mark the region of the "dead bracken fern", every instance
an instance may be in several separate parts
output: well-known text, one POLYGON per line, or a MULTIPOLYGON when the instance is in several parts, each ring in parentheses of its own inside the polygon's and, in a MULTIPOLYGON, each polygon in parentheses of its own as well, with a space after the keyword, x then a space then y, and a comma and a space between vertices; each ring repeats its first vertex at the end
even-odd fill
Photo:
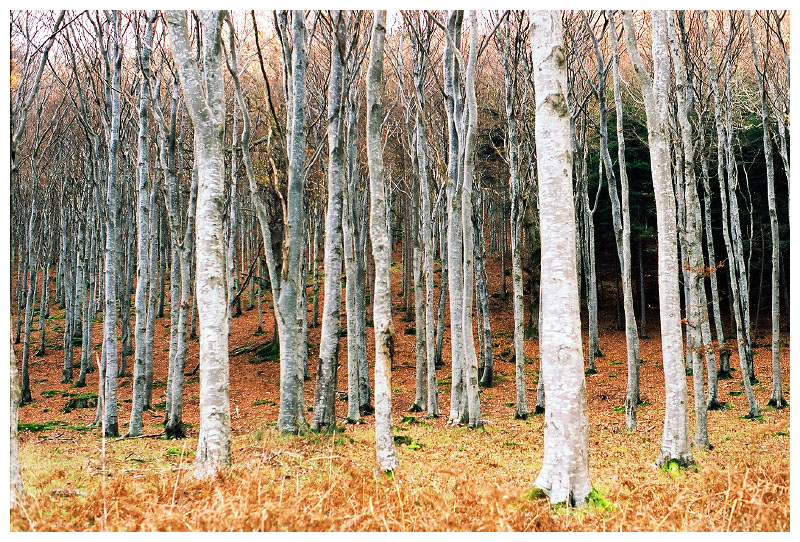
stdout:
MULTIPOLYGON (((589 417, 590 475, 601 504, 571 510, 551 506, 547 499, 529 496, 543 459, 543 416, 514 421, 514 356, 495 358, 496 384, 481 391, 481 408, 488 423, 484 431, 445 426, 446 418, 404 417, 414 398, 414 336, 398 335, 392 380, 395 435, 403 436, 397 446, 400 464, 395 476, 375 478, 374 417, 367 416, 363 425, 344 425, 347 403, 336 401, 338 420, 345 428, 343 433, 286 437, 276 431, 279 364, 251 365, 249 354, 231 355, 233 466, 212 481, 198 482, 191 475, 199 421, 199 382, 187 377, 184 398, 184 420, 189 438, 182 443, 152 439, 108 439, 104 459, 98 431, 78 430, 92 421, 96 409, 79 409, 57 415, 59 423, 41 432, 20 432, 20 457, 27 496, 10 515, 12 531, 278 531, 683 531, 780 531, 789 529, 789 409, 766 408, 760 420, 740 420, 747 408, 738 378, 719 381, 719 399, 731 402, 732 410, 709 411, 709 435, 714 450, 693 450, 698 469, 666 473, 651 466, 660 447, 664 400, 663 373, 660 367, 660 338, 656 332, 641 342, 643 403, 638 410, 639 432, 626 432, 624 414, 613 409, 625 401, 625 379, 611 360, 626 359, 625 340, 610 318, 601 330, 601 348, 607 357, 596 359, 598 373, 586 378, 589 417)), ((62 396, 46 394, 20 409, 20 423, 44 423, 53 420, 63 404, 62 396)), ((72 390, 61 383, 62 352, 52 349, 37 365, 35 377, 45 389, 72 390)), ((498 353, 511 346, 512 315, 509 304, 501 304, 491 313, 498 353)), ((231 348, 262 343, 264 338, 253 337, 257 314, 245 311, 231 331, 231 348)), ((536 341, 525 341, 527 385, 535 390, 538 362, 536 341)), ((770 374, 770 348, 756 348, 754 362, 758 376, 770 374)), ((439 370, 441 411, 449 411, 449 366, 439 370)), ((145 412, 145 430, 151 436, 163 430, 163 411, 145 412)), ((121 417, 126 417, 132 385, 128 377, 120 379, 121 417)), ((156 326, 156 352, 166 352, 169 344, 169 327, 156 326)), ((497 292, 501 275, 498 261, 488 260, 490 287, 497 292)), ((782 376, 789 401, 788 337, 782 351, 782 376)), ((166 355, 154 357, 154 378, 166 381, 166 355)), ((760 405, 766 404, 771 389, 766 381, 753 387, 760 405)), ((198 343, 190 341, 188 367, 196 363, 198 343)), ((318 345, 320 328, 309 329, 309 342, 318 345)), ((347 389, 345 370, 340 370, 338 389, 347 389)), ((306 405, 312 404, 313 385, 306 385, 306 405)), ((96 372, 89 374, 86 386, 97 386, 96 372)), ((153 400, 158 404, 164 389, 156 387, 153 400)), ((271 314, 266 312, 263 327, 272 328, 271 314)), ((346 349, 341 348, 341 363, 346 365, 346 349)))

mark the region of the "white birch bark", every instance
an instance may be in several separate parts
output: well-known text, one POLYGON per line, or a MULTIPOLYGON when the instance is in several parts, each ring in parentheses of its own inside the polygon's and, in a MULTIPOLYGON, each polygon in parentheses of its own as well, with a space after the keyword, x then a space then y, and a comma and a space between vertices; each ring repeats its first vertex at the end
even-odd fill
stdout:
POLYGON ((683 186, 678 186, 679 201, 684 200, 683 241, 683 267, 687 282, 689 296, 686 308, 688 332, 687 337, 687 349, 692 363, 696 425, 693 444, 704 449, 710 449, 707 425, 707 405, 705 397, 702 355, 713 357, 708 364, 715 369, 716 363, 713 359, 714 353, 710 338, 708 323, 707 303, 704 286, 705 263, 703 258, 702 241, 701 211, 696 186, 694 145, 692 139, 692 130, 689 118, 691 91, 688 87, 686 69, 679 50, 677 34, 674 25, 674 12, 670 12, 667 21, 669 40, 676 81, 677 113, 683 157, 683 186))
POLYGON ((195 153, 198 175, 198 188, 196 216, 197 293, 200 322, 200 429, 193 474, 197 478, 212 477, 231 462, 231 435, 229 393, 227 294, 225 280, 225 260, 222 222, 224 194, 224 161, 222 148, 225 114, 224 90, 222 72, 221 27, 225 11, 207 11, 200 14, 203 39, 203 54, 204 68, 201 72, 190 48, 185 12, 168 11, 166 15, 173 55, 179 70, 181 87, 194 125, 195 153))
POLYGON ((669 54, 667 46, 666 17, 663 11, 654 11, 652 15, 652 33, 653 77, 648 74, 639 53, 634 32, 631 12, 626 10, 623 14, 629 53, 633 60, 645 99, 652 173, 656 205, 658 239, 659 305, 661 323, 662 353, 665 381, 665 420, 660 453, 655 463, 660 466, 673 459, 683 466, 693 462, 689 440, 686 381, 683 356, 683 345, 680 312, 680 299, 675 200, 670 162, 668 123, 668 95, 667 91, 670 75, 669 54))
POLYGON ((547 401, 544 428, 544 461, 534 485, 547 493, 552 503, 565 502, 573 507, 583 505, 591 490, 588 466, 588 425, 581 339, 575 241, 575 212, 572 193, 572 163, 568 106, 566 100, 567 76, 562 31, 561 13, 556 11, 530 11, 531 46, 536 106, 535 139, 539 181, 540 222, 542 257, 542 310, 544 315, 540 349, 542 373, 547 401))
POLYGON ((468 14, 470 26, 470 46, 465 76, 467 115, 464 149, 463 181, 461 185, 461 210, 463 254, 462 317, 462 334, 464 353, 464 376, 467 400, 468 424, 470 428, 483 427, 480 408, 478 377, 478 366, 473 331, 474 261, 473 214, 472 195, 474 180, 475 157, 474 157, 477 123, 477 102, 475 94, 475 67, 477 60, 477 16, 474 10, 470 10, 468 14))
POLYGON ((381 143, 382 107, 382 85, 386 11, 375 10, 372 30, 367 78, 367 153, 370 183, 370 236, 375 267, 375 280, 373 296, 373 313, 376 355, 375 360, 375 427, 377 464, 381 472, 394 471, 398 466, 391 426, 391 367, 394 350, 394 333, 392 320, 390 275, 391 257, 386 218, 386 184, 381 143))

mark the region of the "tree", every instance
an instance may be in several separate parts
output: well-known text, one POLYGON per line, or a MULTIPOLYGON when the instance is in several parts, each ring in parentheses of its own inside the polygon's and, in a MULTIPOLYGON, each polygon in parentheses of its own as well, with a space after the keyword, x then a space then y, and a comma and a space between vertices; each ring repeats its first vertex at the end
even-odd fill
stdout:
POLYGON ((764 83, 765 73, 769 60, 769 41, 765 50, 765 56, 763 67, 758 57, 750 13, 746 12, 752 53, 757 79, 761 105, 761 116, 763 131, 763 147, 766 164, 767 184, 767 195, 769 214, 772 250, 771 297, 771 325, 772 339, 771 343, 772 367, 772 387, 771 396, 768 404, 777 408, 782 408, 788 404, 784 398, 781 385, 780 364, 780 308, 779 289, 780 257, 780 242, 775 194, 775 177, 770 129, 769 110, 766 88, 764 83))
POLYGON ((512 11, 498 37, 499 47, 504 69, 504 102, 508 127, 507 159, 509 172, 510 210, 509 222, 511 235, 511 246, 514 330, 513 341, 514 347, 516 398, 514 418, 527 420, 528 414, 524 368, 525 364, 524 349, 524 321, 522 261, 520 248, 522 229, 522 194, 520 176, 520 144, 517 126, 518 110, 524 102, 518 106, 516 97, 518 82, 522 77, 520 64, 524 55, 525 43, 523 27, 524 13, 512 11), (512 33, 515 26, 517 31, 512 33))
POLYGON ((98 44, 103 52, 107 82, 106 89, 106 106, 109 119, 104 121, 106 127, 108 154, 106 204, 106 226, 104 282, 105 287, 103 329, 103 359, 105 379, 103 390, 105 429, 105 436, 118 436, 117 399, 117 380, 118 376, 116 335, 117 315, 117 278, 119 254, 118 226, 120 209, 120 193, 118 163, 121 114, 121 95, 122 45, 121 16, 120 11, 114 11, 107 15, 113 34, 107 50, 104 44, 102 26, 98 16, 96 27, 98 44))
POLYGON ((670 79, 669 53, 667 45, 666 14, 662 11, 652 11, 652 40, 653 76, 649 74, 640 55, 635 37, 631 11, 624 11, 623 16, 628 47, 645 99, 652 174, 656 205, 658 238, 658 278, 662 352, 665 382, 665 420, 660 453, 655 463, 660 466, 674 460, 684 467, 694 461, 689 446, 686 385, 680 312, 675 195, 670 167, 667 86, 670 79))
POLYGON ((341 276, 343 255, 342 234, 342 186, 345 181, 345 166, 343 118, 343 80, 345 45, 345 14, 335 9, 330 16, 331 34, 331 60, 328 93, 328 197, 325 228, 324 270, 325 278, 321 336, 320 341, 320 355, 317 367, 317 381, 314 400, 314 412, 310 428, 317 431, 335 429, 335 396, 340 334, 339 325, 341 301, 341 276))
MULTIPOLYGON (((603 29, 610 23, 613 52, 610 60, 613 71, 613 84, 616 113, 616 126, 618 150, 618 161, 621 195, 617 194, 617 181, 608 147, 607 112, 605 97, 605 80, 608 69, 600 49, 599 41, 592 30, 593 46, 598 67, 598 82, 596 90, 600 112, 600 150, 605 172, 612 209, 613 225, 622 278, 628 372, 625 408, 627 430, 636 430, 636 410, 639 400, 639 340, 635 318, 631 276, 630 230, 629 191, 625 151, 625 141, 623 127, 622 100, 619 85, 619 69, 617 37, 612 11, 607 11, 603 29)), ((588 26, 588 19, 584 16, 584 19, 588 26)))
MULTIPOLYGON (((738 206, 733 185, 736 181, 736 171, 732 147, 732 123, 729 108, 725 124, 722 117, 722 101, 717 80, 718 73, 715 68, 710 75, 713 100, 718 152, 717 157, 718 164, 717 173, 722 211, 722 232, 728 258, 729 282, 730 286, 740 365, 743 375, 749 375, 749 312, 742 302, 748 297, 749 293, 742 294, 742 290, 748 292, 746 276, 743 272, 744 263, 742 253, 738 206)), ((760 410, 755 400, 750 379, 742 376, 749 407, 748 417, 760 416, 760 410)), ((725 51, 724 66, 726 85, 726 101, 730 104, 730 77, 731 61, 730 50, 734 33, 732 32, 725 51)), ((704 16, 708 50, 706 63, 709 70, 716 65, 711 47, 711 36, 707 18, 704 16)), ((725 365, 721 363, 720 377, 730 376, 724 373, 725 365)), ((733 19, 730 25, 733 31, 733 19)))
POLYGON ((567 75, 560 13, 555 11, 530 11, 532 64, 536 101, 536 149, 539 179, 540 220, 542 250, 542 309, 544 316, 542 324, 540 352, 547 407, 545 414, 544 455, 543 465, 534 485, 547 493, 552 503, 564 502, 574 507, 584 503, 591 490, 588 467, 588 423, 581 337, 575 242, 575 211, 573 206, 571 168, 572 156, 570 139, 569 112, 566 101, 567 75))
POLYGON ((136 33, 142 78, 139 90, 139 103, 138 107, 139 123, 137 154, 137 182, 136 186, 137 200, 136 214, 137 252, 137 277, 135 299, 136 314, 135 333, 135 356, 133 374, 133 396, 128 435, 133 436, 139 435, 142 428, 142 415, 144 404, 144 390, 146 382, 145 356, 147 311, 146 295, 151 277, 151 270, 148 259, 150 232, 150 213, 149 202, 152 189, 149 171, 148 143, 150 90, 149 83, 149 69, 156 11, 147 16, 144 40, 136 33))
POLYGON ((200 14, 200 29, 203 39, 203 68, 202 73, 191 50, 185 11, 167 11, 166 16, 173 55, 180 74, 180 84, 194 127, 195 153, 198 181, 196 217, 196 240, 198 309, 200 320, 200 429, 193 474, 198 478, 212 477, 231 461, 231 428, 230 424, 227 295, 225 280, 225 259, 222 227, 224 183, 223 135, 225 116, 224 90, 222 72, 221 26, 226 13, 222 11, 205 11, 200 14))
POLYGON ((680 237, 683 256, 682 262, 685 275, 688 279, 687 326, 687 351, 692 363, 696 425, 693 444, 704 449, 710 449, 707 426, 707 405, 704 392, 702 356, 704 352, 708 365, 709 379, 716 379, 716 365, 708 321, 707 301, 704 284, 705 266, 702 247, 701 212, 696 185, 694 144, 692 140, 693 134, 689 118, 692 95, 684 61, 681 57, 677 33, 675 29, 674 13, 670 12, 667 22, 668 35, 675 75, 678 123, 680 128, 680 145, 676 145, 676 152, 682 150, 684 168, 678 178, 683 180, 682 186, 676 181, 678 200, 684 207, 684 217, 681 224, 680 237))
POLYGON ((376 451, 378 466, 381 472, 394 471, 398 466, 391 426, 391 368, 394 351, 394 333, 392 321, 390 272, 391 262, 390 245, 386 220, 386 186, 381 139, 382 111, 382 85, 386 11, 376 9, 374 13, 367 78, 367 151, 370 185, 370 236, 375 267, 373 311, 375 342, 375 419, 376 451))

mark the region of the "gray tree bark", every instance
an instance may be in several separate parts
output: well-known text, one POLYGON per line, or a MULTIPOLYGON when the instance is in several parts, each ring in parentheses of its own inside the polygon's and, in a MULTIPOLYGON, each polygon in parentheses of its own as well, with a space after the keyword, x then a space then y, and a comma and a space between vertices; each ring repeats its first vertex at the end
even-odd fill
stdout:
POLYGON ((461 184, 462 235, 463 251, 462 321, 462 334, 464 349, 464 376, 467 399, 468 424, 470 428, 483 427, 480 408, 478 377, 478 367, 472 323, 475 272, 474 263, 473 213, 472 196, 474 179, 475 149, 477 122, 477 103, 475 93, 475 67, 477 60, 478 39, 477 34, 477 17, 474 10, 470 10, 468 14, 470 26, 470 46, 465 77, 467 114, 464 133, 463 160, 463 180, 461 184))
POLYGON ((666 14, 662 11, 654 11, 652 15, 652 35, 653 77, 648 73, 640 56, 634 32, 631 11, 624 11, 623 16, 628 47, 645 99, 652 173, 656 203, 658 242, 659 294, 662 344, 662 356, 665 379, 665 420, 660 453, 655 463, 660 466, 672 460, 684 466, 693 462, 689 441, 686 382, 683 355, 683 345, 680 314, 680 298, 675 207, 675 195, 670 167, 668 121, 668 97, 667 88, 670 76, 669 55, 667 45, 666 14))
POLYGON ((331 60, 328 93, 328 191, 327 211, 325 218, 324 275, 324 294, 319 356, 311 429, 318 431, 336 429, 335 407, 336 381, 340 339, 341 278, 343 257, 342 210, 342 187, 346 180, 346 165, 345 161, 343 81, 345 42, 344 13, 335 9, 331 14, 332 29, 331 60))
POLYGON ((113 34, 110 49, 107 53, 107 66, 110 66, 111 74, 110 88, 106 88, 106 97, 110 114, 110 129, 108 133, 108 159, 106 205, 106 229, 104 281, 103 344, 105 371, 104 402, 105 436, 115 437, 119 434, 117 410, 117 380, 118 376, 116 332, 117 314, 117 277, 119 257, 118 222, 120 206, 118 162, 120 133, 122 50, 121 15, 119 11, 113 11, 110 18, 113 34))
POLYGON ((137 41, 140 46, 139 55, 142 68, 138 109, 139 123, 137 154, 136 201, 137 273, 135 296, 135 345, 133 375, 133 390, 128 435, 137 437, 141 432, 143 423, 142 414, 144 406, 146 333, 147 313, 147 292, 151 278, 151 271, 149 257, 150 223, 150 197, 152 189, 149 170, 149 150, 148 145, 150 88, 149 71, 155 14, 153 11, 147 21, 144 38, 140 40, 137 33, 137 41))
POLYGON ((391 256, 386 217, 386 185, 381 142, 383 65, 386 13, 382 10, 375 10, 372 30, 367 78, 367 153, 370 183, 370 236, 375 264, 375 281, 373 295, 373 313, 376 355, 375 360, 375 419, 376 453, 378 468, 382 473, 397 470, 398 462, 391 427, 391 368, 394 351, 394 333, 392 320, 390 270, 391 256))
POLYGON ((683 199, 684 219, 681 223, 683 256, 682 265, 688 286, 687 321, 687 349, 692 365, 696 425, 693 444, 699 448, 710 449, 707 425, 707 405, 705 397, 702 356, 705 355, 710 374, 716 372, 716 364, 708 321, 707 302, 704 285, 705 265, 702 248, 701 211, 696 187, 695 158, 692 129, 689 119, 691 92, 688 82, 685 65, 680 53, 674 19, 675 13, 670 11, 666 20, 674 72, 676 77, 677 113, 683 162, 682 186, 676 182, 679 203, 683 199))
POLYGON ((193 122, 198 181, 196 225, 198 311, 200 319, 200 430, 194 465, 194 477, 199 478, 212 477, 231 462, 231 431, 229 395, 228 327, 224 244, 222 234, 224 183, 223 135, 225 118, 225 108, 222 66, 221 27, 225 11, 206 11, 200 13, 204 64, 202 73, 191 51, 185 12, 168 11, 166 15, 173 55, 179 70, 181 88, 193 122))

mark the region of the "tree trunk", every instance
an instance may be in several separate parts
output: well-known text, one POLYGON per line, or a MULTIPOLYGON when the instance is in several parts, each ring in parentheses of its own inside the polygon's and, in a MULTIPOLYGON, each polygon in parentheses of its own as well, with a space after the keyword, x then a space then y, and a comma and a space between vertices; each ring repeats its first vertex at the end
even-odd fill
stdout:
MULTIPOLYGON (((640 347, 635 315, 631 274, 631 259, 630 242, 631 238, 629 184, 627 170, 623 116, 622 97, 620 88, 619 59, 616 25, 612 25, 611 39, 613 48, 612 63, 613 84, 616 118, 616 130, 618 149, 618 162, 621 190, 621 217, 622 221, 620 261, 623 287, 627 360, 627 376, 625 409, 626 413, 626 429, 635 430, 637 422, 636 411, 640 396, 640 347)), ((607 17, 613 22, 613 13, 609 10, 607 17)), ((607 166, 609 172, 613 172, 609 158, 607 166)), ((616 196, 612 200, 612 205, 616 204, 616 196)), ((609 189, 613 178, 609 177, 609 189)))
POLYGON ((137 274, 135 296, 135 341, 132 401, 128 435, 137 437, 141 432, 143 423, 142 414, 144 407, 146 334, 147 314, 147 293, 152 273, 149 260, 150 230, 150 201, 152 189, 149 171, 148 141, 150 92, 148 71, 150 63, 154 21, 148 20, 145 34, 139 54, 141 64, 146 66, 143 71, 138 106, 139 123, 137 155, 136 200, 137 274))
POLYGON ((391 368, 394 351, 394 334, 392 318, 390 272, 391 262, 390 244, 386 219, 387 193, 381 144, 382 104, 382 94, 383 64, 386 11, 375 10, 372 30, 367 78, 367 153, 370 182, 370 236, 375 264, 375 281, 373 295, 373 313, 376 355, 375 360, 375 423, 376 453, 378 468, 384 473, 396 470, 398 465, 391 426, 391 368))
POLYGON ((694 148, 692 140, 692 130, 689 117, 691 90, 687 80, 686 68, 680 54, 673 12, 669 12, 667 27, 672 58, 676 78, 677 114, 683 153, 683 185, 678 185, 678 201, 684 200, 684 219, 681 223, 683 252, 682 266, 688 279, 688 302, 686 308, 688 332, 687 337, 687 348, 692 364, 696 424, 693 445, 705 449, 711 449, 708 437, 707 420, 707 405, 705 397, 703 364, 701 356, 705 355, 708 366, 716 373, 716 363, 708 323, 707 301, 704 286, 705 265, 702 248, 701 211, 696 186, 694 148))
POLYGON ((447 171, 448 178, 447 191, 448 221, 448 281, 450 316, 451 346, 451 405, 448 424, 468 423, 468 416, 465 383, 465 365, 463 317, 463 301, 464 275, 462 253, 463 230, 460 220, 462 216, 461 175, 461 152, 462 144, 460 140, 459 125, 462 115, 462 106, 457 84, 459 70, 455 58, 461 35, 461 14, 455 10, 450 10, 447 19, 447 31, 450 36, 446 43, 444 57, 444 82, 449 131, 447 171))
POLYGON ((231 428, 229 404, 229 382, 227 296, 225 281, 225 259, 222 226, 224 191, 224 163, 222 141, 225 116, 225 108, 221 58, 221 25, 226 12, 206 11, 200 14, 203 43, 204 69, 201 73, 191 51, 185 12, 168 11, 166 15, 173 54, 180 73, 180 84, 193 121, 198 183, 196 222, 197 285, 200 322, 200 429, 194 465, 194 477, 199 478, 213 477, 222 468, 231 463, 231 428))
POLYGON ((778 408, 783 408, 788 404, 784 398, 781 384, 780 363, 780 308, 779 287, 780 265, 780 245, 775 190, 774 168, 772 142, 770 137, 769 108, 764 81, 764 77, 767 71, 768 55, 765 60, 762 71, 758 57, 752 27, 750 12, 746 11, 753 60, 756 71, 761 101, 761 115, 763 130, 763 145, 766 164, 767 184, 767 195, 770 224, 772 250, 771 297, 771 325, 772 337, 771 346, 772 368, 772 387, 770 399, 768 405, 778 408))
POLYGON ((666 32, 666 17, 664 11, 654 11, 652 15, 653 78, 648 74, 639 53, 634 32, 631 11, 625 11, 623 17, 629 50, 645 97, 651 165, 656 205, 658 241, 658 273, 663 365, 665 380, 665 421, 660 454, 655 463, 660 466, 673 460, 682 465, 691 464, 693 460, 690 448, 687 409, 687 396, 680 312, 680 294, 677 243, 675 196, 670 168, 668 121, 668 99, 667 88, 670 76, 669 57, 666 32))
POLYGON ((118 221, 120 205, 118 165, 121 105, 121 73, 122 57, 121 14, 114 10, 112 21, 114 36, 109 56, 108 64, 113 64, 111 88, 109 92, 111 101, 109 105, 111 120, 111 125, 108 143, 108 160, 106 206, 106 232, 104 281, 105 279, 103 322, 103 349, 105 353, 105 407, 104 411, 105 427, 105 436, 115 437, 119 434, 117 414, 117 380, 118 376, 116 331, 117 313, 117 277, 119 258, 118 221))
POLYGON ((566 100, 567 76, 563 42, 561 14, 556 11, 530 11, 531 44, 536 102, 536 121, 535 135, 539 182, 540 219, 542 260, 542 310, 545 315, 541 332, 542 374, 548 405, 545 415, 543 464, 534 485, 545 491, 553 504, 565 502, 569 506, 580 506, 584 504, 591 490, 588 466, 588 424, 581 338, 575 243, 575 210, 573 206, 569 114, 566 100))
MULTIPOLYGON (((328 94, 328 199, 325 219, 324 274, 324 295, 320 346, 314 402, 314 410, 311 426, 314 431, 331 430, 336 428, 335 405, 336 380, 340 340, 341 280, 343 256, 342 211, 342 188, 346 178, 343 106, 344 47, 345 43, 343 13, 337 10, 332 12, 332 33, 331 61, 328 94)), ((318 264, 314 261, 315 270, 318 264)))
POLYGON ((475 147, 477 123, 477 104, 474 85, 478 43, 477 32, 477 17, 474 10, 470 10, 468 14, 470 25, 470 46, 465 78, 467 115, 464 133, 463 157, 464 161, 461 194, 462 201, 461 210, 463 253, 462 321, 462 333, 464 348, 464 376, 467 400, 468 424, 470 428, 483 427, 480 408, 477 359, 472 324, 474 285, 474 252, 473 213, 472 196, 474 179, 475 147))

